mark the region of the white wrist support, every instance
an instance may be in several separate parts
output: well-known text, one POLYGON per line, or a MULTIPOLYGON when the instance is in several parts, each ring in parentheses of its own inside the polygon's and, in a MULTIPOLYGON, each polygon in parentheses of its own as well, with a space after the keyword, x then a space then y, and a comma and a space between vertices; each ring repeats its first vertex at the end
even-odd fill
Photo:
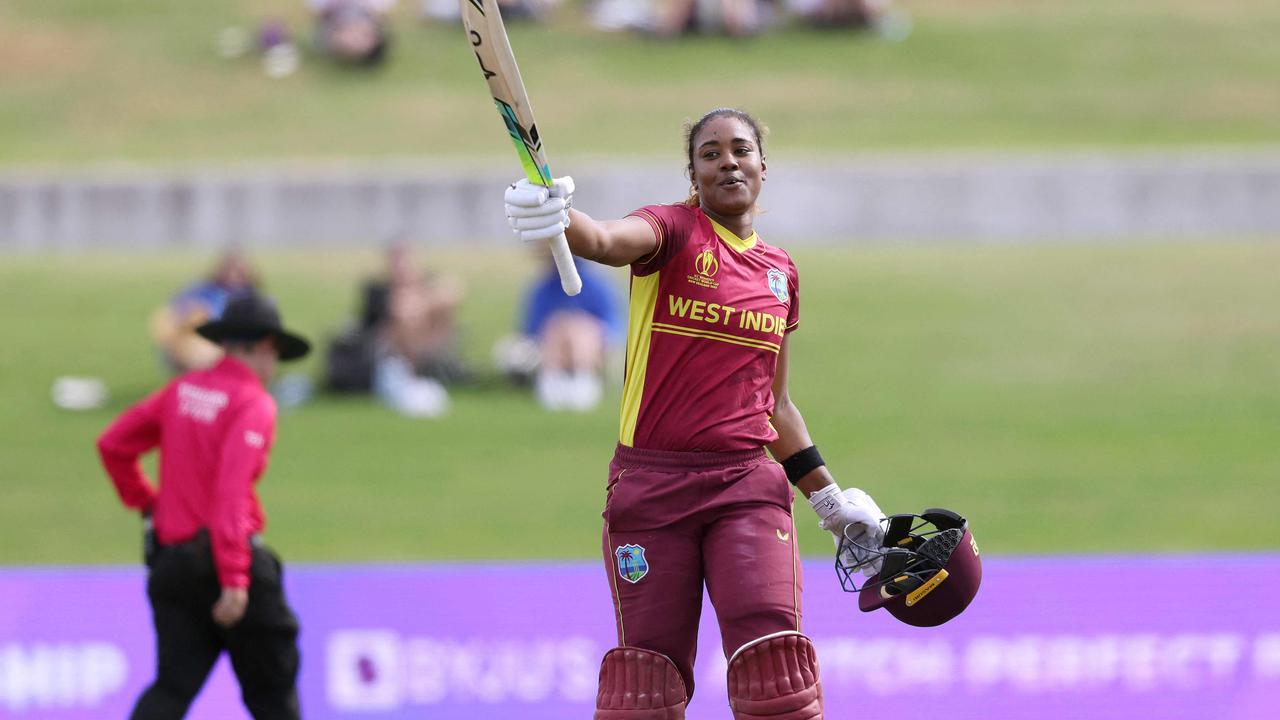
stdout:
POLYGON ((825 520, 837 511, 844 499, 838 484, 832 483, 813 493, 808 499, 811 506, 820 518, 825 520))

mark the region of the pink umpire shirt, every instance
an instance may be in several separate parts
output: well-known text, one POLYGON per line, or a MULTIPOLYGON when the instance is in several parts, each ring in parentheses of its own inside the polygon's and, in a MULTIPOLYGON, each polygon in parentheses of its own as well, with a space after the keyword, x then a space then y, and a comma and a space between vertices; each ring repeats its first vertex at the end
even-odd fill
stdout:
POLYGON ((171 544, 190 540, 201 527, 208 528, 218 576, 223 587, 248 587, 251 559, 250 536, 261 531, 266 520, 253 486, 265 469, 274 439, 276 404, 252 370, 241 361, 229 355, 209 370, 192 372, 174 379, 162 389, 126 410, 107 428, 98 440, 98 451, 124 505, 152 513, 158 543, 171 544), (158 492, 148 480, 138 462, 140 456, 158 446, 160 451, 158 492))
POLYGON ((682 205, 645 206, 631 214, 650 223, 658 237, 658 249, 631 266, 631 294, 626 367, 619 438, 622 445, 644 449, 684 451, 728 451, 758 448, 778 438, 769 421, 773 406, 772 388, 779 351, 785 335, 797 327, 799 318, 798 273, 788 253, 765 243, 754 233, 744 240, 709 218, 701 209, 682 205))

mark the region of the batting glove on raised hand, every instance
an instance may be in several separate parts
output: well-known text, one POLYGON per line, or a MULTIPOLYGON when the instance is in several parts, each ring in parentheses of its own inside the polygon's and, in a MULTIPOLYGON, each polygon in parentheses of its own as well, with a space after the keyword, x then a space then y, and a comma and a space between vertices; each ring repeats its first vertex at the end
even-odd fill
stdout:
POLYGON ((841 540, 846 538, 853 542, 845 543, 844 550, 853 557, 846 559, 846 564, 851 566, 866 563, 859 568, 863 574, 869 577, 879 572, 880 566, 879 557, 868 563, 868 560, 883 543, 885 515, 870 496, 858 488, 841 489, 834 482, 809 496, 809 502, 820 519, 820 527, 832 533, 837 549, 841 549, 841 540))
POLYGON ((549 188, 521 179, 509 186, 504 195, 507 219, 514 232, 524 241, 529 242, 554 238, 563 233, 570 223, 568 210, 571 206, 575 183, 570 176, 553 179, 553 186, 549 188))

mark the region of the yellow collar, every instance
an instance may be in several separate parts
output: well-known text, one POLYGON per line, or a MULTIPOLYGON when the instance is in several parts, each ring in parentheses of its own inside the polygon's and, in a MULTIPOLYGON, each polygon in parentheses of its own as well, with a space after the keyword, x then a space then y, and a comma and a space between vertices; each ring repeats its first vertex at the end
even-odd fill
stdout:
POLYGON ((755 246, 758 240, 758 234, 753 231, 751 235, 745 239, 739 237, 734 233, 717 222, 704 212, 704 216, 706 216, 718 237, 734 250, 740 253, 745 252, 755 246))

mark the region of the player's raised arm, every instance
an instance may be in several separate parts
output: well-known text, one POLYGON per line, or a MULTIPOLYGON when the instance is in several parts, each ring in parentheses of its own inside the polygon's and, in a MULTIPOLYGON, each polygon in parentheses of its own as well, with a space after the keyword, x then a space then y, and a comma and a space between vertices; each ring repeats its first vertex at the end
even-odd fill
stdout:
POLYGON ((522 179, 511 185, 505 193, 506 214, 514 232, 526 242, 541 241, 564 233, 573 255, 611 266, 624 266, 651 254, 657 249, 658 239, 650 224, 638 217, 601 221, 571 207, 574 188, 572 177, 557 178, 550 189, 534 184, 522 179))

